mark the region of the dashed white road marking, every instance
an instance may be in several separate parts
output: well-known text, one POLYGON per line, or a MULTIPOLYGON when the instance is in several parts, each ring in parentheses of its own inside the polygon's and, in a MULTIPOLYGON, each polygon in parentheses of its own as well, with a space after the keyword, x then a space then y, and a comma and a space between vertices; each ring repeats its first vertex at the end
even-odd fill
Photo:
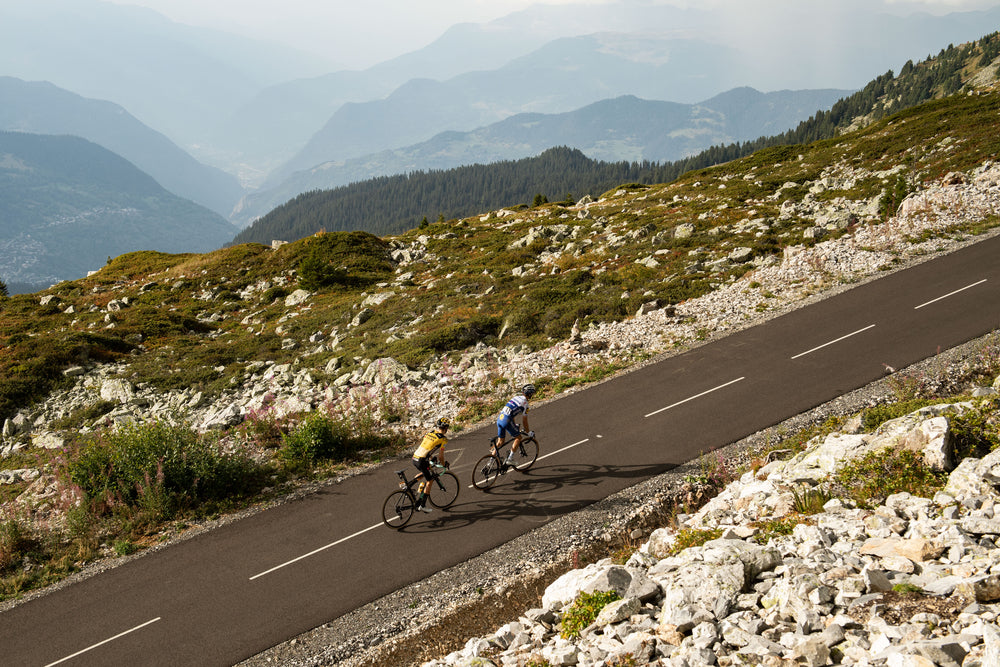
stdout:
POLYGON ((253 576, 248 579, 252 581, 304 559, 347 541, 376 528, 383 526, 382 522, 368 527, 307 553, 285 562, 253 576))
POLYGON ((683 404, 722 389, 745 379, 745 376, 744 376, 718 386, 672 404, 645 415, 646 418, 650 417, 683 404))
POLYGON ((56 661, 48 664, 44 667, 51 667, 70 660, 105 644, 109 643, 158 621, 161 620, 161 617, 157 617, 123 632, 118 634, 56 661))
MULTIPOLYGON (((549 457, 572 448, 585 443, 589 441, 589 438, 585 438, 585 439, 564 447, 547 454, 538 457, 536 460, 542 460, 549 457)), ((474 485, 471 484, 466 487, 469 488, 474 488, 474 485)), ((595 437, 603 437, 599 435, 595 437)))
POLYGON ((971 284, 949 293, 936 298, 914 307, 914 310, 919 309, 932 304, 936 302, 947 298, 969 289, 987 282, 987 278, 971 284))
POLYGON ((793 360, 811 353, 856 335, 873 328, 877 325, 872 324, 868 326, 841 337, 818 346, 804 352, 798 354, 791 357, 793 360))
POLYGON ((577 442, 554 451, 543 456, 539 456, 537 460, 542 460, 549 457, 590 441, 589 437, 577 442))

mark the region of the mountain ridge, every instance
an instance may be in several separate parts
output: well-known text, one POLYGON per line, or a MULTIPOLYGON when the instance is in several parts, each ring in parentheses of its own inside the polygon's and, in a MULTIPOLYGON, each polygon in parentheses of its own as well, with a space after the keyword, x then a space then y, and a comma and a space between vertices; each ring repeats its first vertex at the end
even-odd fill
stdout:
POLYGON ((244 226, 305 192, 329 189, 374 178, 423 171, 433 171, 533 157, 556 146, 573 146, 595 161, 609 162, 674 161, 700 152, 711 145, 739 142, 785 131, 821 109, 829 108, 836 100, 851 91, 783 91, 763 93, 744 86, 694 105, 643 99, 630 95, 604 100, 561 114, 522 113, 468 132, 448 131, 437 135, 426 142, 343 161, 321 164, 293 175, 276 187, 248 193, 230 218, 237 226, 244 226), (756 109, 755 118, 746 115, 756 109))
MULTIPOLYGON (((1000 36, 995 32, 974 42, 942 49, 938 55, 916 64, 908 60, 897 76, 890 71, 873 79, 861 90, 836 102, 828 111, 820 110, 795 128, 775 136, 762 136, 750 141, 715 145, 690 158, 663 164, 634 163, 632 167, 620 167, 617 173, 634 173, 634 180, 648 184, 659 178, 671 180, 687 170, 702 168, 741 157, 768 146, 798 143, 833 137, 838 133, 858 128, 888 114, 933 98, 951 94, 965 87, 971 91, 994 80, 997 75, 996 58, 1000 53, 1000 36)), ((468 215, 478 210, 523 204, 537 194, 551 194, 532 187, 532 182, 523 182, 517 192, 485 188, 481 185, 490 179, 483 164, 437 172, 437 182, 425 172, 417 172, 415 179, 392 177, 337 188, 333 191, 316 191, 304 193, 280 206, 256 221, 237 236, 238 240, 263 239, 258 235, 282 238, 275 230, 268 230, 271 221, 281 219, 297 208, 295 228, 301 233, 323 229, 377 229, 385 233, 413 224, 422 216, 447 215, 468 215), (455 196, 463 179, 468 179, 468 187, 480 194, 476 199, 459 201, 455 196), (363 189, 379 195, 360 206, 355 200, 363 189), (388 184, 397 189, 391 195, 395 208, 388 209, 391 193, 379 190, 388 184), (309 210, 321 200, 328 210, 309 210)), ((560 171, 569 192, 591 192, 608 184, 594 175, 607 165, 594 165, 573 180, 560 171)), ((522 163, 530 168, 533 164, 529 158, 522 163)), ((732 98, 722 97, 719 102, 729 103, 732 98)))
POLYGON ((40 134, 80 136, 124 157, 157 180, 163 187, 177 195, 198 203, 225 217, 229 215, 244 191, 235 177, 219 169, 202 164, 162 134, 146 126, 120 106, 108 101, 85 98, 46 82, 30 82, 11 77, 0 76, 0 98, 5 102, 0 107, 0 130, 40 134))
POLYGON ((155 249, 170 252, 195 252, 216 249, 231 238, 233 227, 223 217, 166 191, 154 179, 117 154, 79 137, 0 132, 0 274, 7 283, 49 284, 80 277, 103 266, 110 257, 134 250, 155 249))

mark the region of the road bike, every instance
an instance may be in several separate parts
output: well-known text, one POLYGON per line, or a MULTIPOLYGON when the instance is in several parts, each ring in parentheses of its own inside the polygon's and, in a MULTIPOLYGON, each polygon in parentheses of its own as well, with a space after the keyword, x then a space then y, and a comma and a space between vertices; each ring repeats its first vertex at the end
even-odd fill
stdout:
MULTIPOLYGON (((424 481, 422 473, 418 473, 413 479, 407 479, 405 469, 395 471, 399 478, 399 488, 386 498, 383 505, 383 521, 388 527, 400 529, 408 523, 416 510, 416 487, 424 481)), ((444 509, 451 506, 458 497, 460 485, 457 476, 445 466, 439 463, 435 457, 429 464, 433 476, 427 499, 435 508, 444 509)))
POLYGON ((521 472, 525 472, 530 469, 537 459, 539 451, 539 446, 533 431, 528 433, 521 431, 522 438, 518 452, 514 453, 510 463, 506 463, 506 458, 503 454, 503 449, 508 446, 512 446, 513 440, 501 444, 499 449, 496 445, 497 439, 491 440, 491 451, 480 459, 473 469, 473 485, 480 490, 487 490, 503 475, 511 468, 521 472))

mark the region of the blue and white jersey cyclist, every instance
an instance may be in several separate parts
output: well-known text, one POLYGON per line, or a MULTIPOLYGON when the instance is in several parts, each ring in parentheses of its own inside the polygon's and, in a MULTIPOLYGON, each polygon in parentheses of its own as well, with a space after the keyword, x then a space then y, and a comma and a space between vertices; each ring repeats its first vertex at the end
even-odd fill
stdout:
POLYGON ((522 388, 520 393, 513 396, 505 405, 500 412, 497 419, 497 436, 494 442, 495 452, 503 445, 508 434, 514 438, 511 449, 504 463, 510 464, 515 452, 519 451, 520 445, 523 435, 533 435, 528 424, 529 399, 537 392, 533 384, 526 384, 522 388), (517 424, 517 417, 521 417, 521 426, 517 424))

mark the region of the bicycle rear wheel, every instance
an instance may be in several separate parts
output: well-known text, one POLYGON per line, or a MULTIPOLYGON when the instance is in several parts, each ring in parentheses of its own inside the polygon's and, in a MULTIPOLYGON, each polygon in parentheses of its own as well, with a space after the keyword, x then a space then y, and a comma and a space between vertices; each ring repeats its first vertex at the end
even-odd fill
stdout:
POLYGON ((486 454, 478 461, 473 470, 473 483, 475 487, 481 490, 486 490, 493 485, 500 473, 501 469, 501 462, 497 457, 491 454, 486 454))
POLYGON ((429 494, 430 503, 437 508, 443 509, 451 506, 457 498, 459 493, 459 482, 457 476, 449 470, 439 474, 436 480, 431 483, 429 494))
POLYGON ((536 440, 533 438, 525 438, 520 444, 518 452, 514 454, 511 463, 516 471, 523 472, 529 470, 535 462, 538 456, 539 450, 539 446, 536 440))
POLYGON ((412 517, 415 507, 415 499, 409 491, 400 489, 393 492, 386 499, 383 506, 383 521, 388 527, 399 529, 406 525, 412 517))

